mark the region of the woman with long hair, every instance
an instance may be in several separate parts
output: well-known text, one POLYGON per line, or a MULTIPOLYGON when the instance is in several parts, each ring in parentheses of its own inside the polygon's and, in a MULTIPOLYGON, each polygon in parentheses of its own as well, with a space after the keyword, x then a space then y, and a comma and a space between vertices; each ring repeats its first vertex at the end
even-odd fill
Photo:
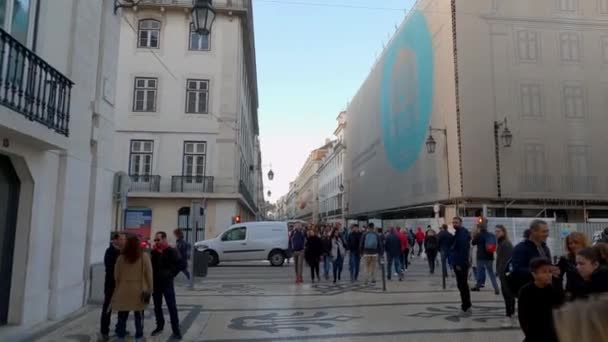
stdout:
POLYGON ((321 280, 319 272, 319 266, 321 257, 323 250, 322 242, 320 238, 315 230, 309 230, 307 239, 305 247, 305 259, 310 267, 311 273, 311 282, 314 283, 315 281, 315 274, 317 281, 321 280))
POLYGON ((577 270, 576 257, 578 252, 588 247, 588 240, 586 234, 579 232, 572 232, 565 238, 565 248, 567 252, 567 255, 561 257, 558 263, 558 266, 560 270, 560 277, 563 282, 563 278, 566 277, 565 293, 568 300, 573 300, 577 299, 577 295, 584 294, 585 292, 585 282, 577 270))
POLYGON ((340 233, 336 228, 331 234, 331 255, 333 263, 333 281, 334 285, 339 279, 340 281, 343 266, 343 262, 346 252, 345 243, 342 238, 340 233))
POLYGON ((126 323, 130 312, 134 311, 136 332, 135 337, 135 341, 141 341, 143 337, 143 312, 148 305, 153 288, 153 281, 152 266, 150 258, 147 253, 143 253, 138 237, 134 235, 129 235, 118 259, 116 263, 114 275, 116 284, 111 304, 112 310, 118 312, 117 336, 120 341, 124 340, 126 333, 126 323))
POLYGON ((501 290, 505 304, 506 313, 506 317, 501 325, 506 328, 512 327, 516 324, 516 320, 514 316, 515 312, 515 297, 509 288, 505 273, 508 262, 512 255, 513 250, 513 246, 509 239, 505 226, 501 225, 497 225, 495 228, 495 235, 497 240, 496 263, 496 268, 499 278, 501 286, 501 290))

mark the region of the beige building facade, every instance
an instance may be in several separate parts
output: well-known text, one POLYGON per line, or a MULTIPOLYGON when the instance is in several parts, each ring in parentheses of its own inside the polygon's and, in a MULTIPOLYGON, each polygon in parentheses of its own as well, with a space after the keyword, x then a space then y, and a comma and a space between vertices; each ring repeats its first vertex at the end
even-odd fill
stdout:
POLYGON ((608 215, 608 179, 602 172, 606 167, 601 148, 606 144, 604 111, 608 92, 608 2, 601 0, 482 1, 420 0, 397 31, 348 108, 349 122, 346 131, 346 182, 350 187, 350 215, 354 217, 433 217, 435 204, 441 204, 441 216, 461 215, 472 216, 481 211, 490 216, 547 216, 574 222, 608 215), (436 143, 436 153, 427 153, 429 134, 436 143))
POLYGON ((196 239, 212 238, 237 220, 252 221, 260 217, 259 207, 263 202, 263 191, 257 110, 258 106, 255 49, 251 1, 213 1, 217 14, 210 35, 201 35, 191 30, 190 12, 192 1, 144 0, 134 9, 125 10, 121 24, 121 38, 117 106, 117 132, 115 142, 115 167, 129 174, 131 182, 125 218, 117 220, 125 223, 125 229, 141 226, 151 227, 150 235, 161 230, 169 232, 178 227, 190 232, 197 225, 196 239), (197 208, 202 216, 200 224, 193 222, 197 208))

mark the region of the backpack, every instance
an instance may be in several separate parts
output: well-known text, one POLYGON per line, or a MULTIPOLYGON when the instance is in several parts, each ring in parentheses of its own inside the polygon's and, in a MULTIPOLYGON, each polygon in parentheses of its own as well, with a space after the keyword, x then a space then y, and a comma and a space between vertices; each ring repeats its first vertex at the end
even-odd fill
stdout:
POLYGON ((364 244, 364 249, 374 249, 374 250, 378 248, 378 243, 379 239, 377 234, 375 233, 368 233, 367 235, 366 233, 364 244))
POLYGON ((492 254, 496 252, 497 248, 497 240, 495 235, 491 234, 487 234, 485 240, 485 246, 486 252, 492 254))

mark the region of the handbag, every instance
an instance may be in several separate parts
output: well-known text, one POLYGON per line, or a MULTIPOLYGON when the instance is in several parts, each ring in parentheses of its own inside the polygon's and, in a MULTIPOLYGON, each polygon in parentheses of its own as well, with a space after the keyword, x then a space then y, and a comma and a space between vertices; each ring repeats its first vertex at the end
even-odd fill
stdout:
POLYGON ((142 272, 141 274, 142 280, 141 285, 142 283, 142 289, 140 297, 141 302, 144 304, 149 304, 151 299, 151 294, 148 290, 144 290, 145 275, 144 268, 143 255, 141 259, 142 268, 142 272))

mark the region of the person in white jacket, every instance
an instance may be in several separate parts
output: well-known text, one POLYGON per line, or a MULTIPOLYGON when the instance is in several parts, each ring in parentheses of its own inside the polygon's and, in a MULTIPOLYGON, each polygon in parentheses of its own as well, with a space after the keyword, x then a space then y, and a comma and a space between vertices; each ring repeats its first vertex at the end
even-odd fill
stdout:
POLYGON ((341 236, 340 232, 337 229, 332 232, 332 241, 331 255, 333 263, 333 281, 334 285, 338 280, 340 280, 343 267, 343 263, 345 256, 346 252, 345 243, 341 236))

